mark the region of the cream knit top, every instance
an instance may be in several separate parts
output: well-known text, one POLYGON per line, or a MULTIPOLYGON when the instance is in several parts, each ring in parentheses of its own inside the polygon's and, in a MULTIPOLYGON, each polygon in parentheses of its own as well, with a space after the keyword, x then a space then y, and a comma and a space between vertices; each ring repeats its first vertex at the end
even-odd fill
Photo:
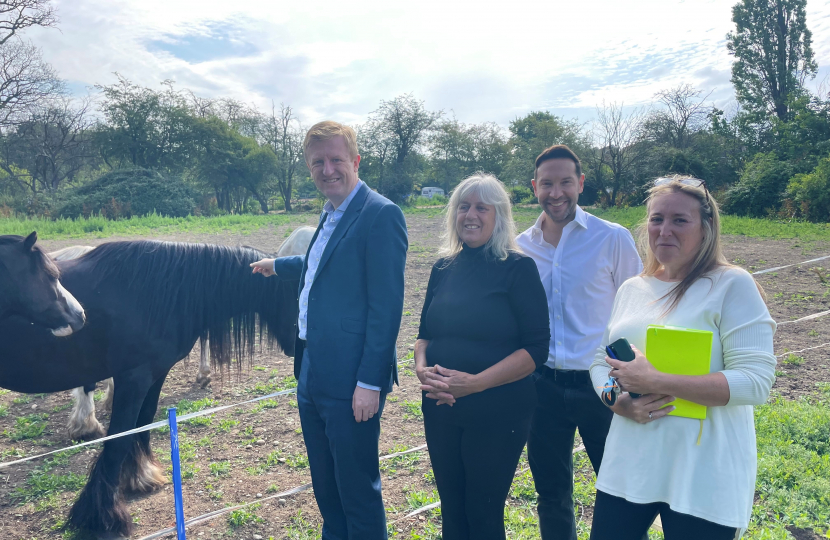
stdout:
POLYGON ((625 282, 617 293, 609 323, 590 369, 593 384, 599 394, 608 377, 610 366, 606 363, 604 346, 623 336, 642 351, 646 350, 646 329, 651 323, 712 331, 714 335, 710 372, 722 372, 727 380, 731 397, 727 405, 709 408, 701 427, 700 420, 668 416, 643 425, 619 415, 614 415, 596 485, 597 489, 635 503, 666 502, 675 511, 727 526, 744 529, 750 521, 757 466, 753 406, 765 403, 773 383, 776 358, 773 354, 773 337, 776 327, 751 275, 739 268, 727 268, 714 271, 699 279, 690 287, 674 310, 662 317, 668 299, 659 300, 678 283, 661 281, 653 277, 635 277, 625 282))

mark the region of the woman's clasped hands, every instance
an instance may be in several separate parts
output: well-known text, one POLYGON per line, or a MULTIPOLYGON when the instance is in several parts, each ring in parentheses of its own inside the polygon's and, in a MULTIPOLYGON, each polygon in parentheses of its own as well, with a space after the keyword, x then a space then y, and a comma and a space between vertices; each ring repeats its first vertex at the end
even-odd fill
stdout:
POLYGON ((477 385, 476 376, 468 373, 445 368, 439 365, 427 367, 417 371, 417 375, 422 384, 421 389, 426 392, 426 398, 438 400, 438 405, 445 404, 452 406, 459 398, 481 391, 477 385))

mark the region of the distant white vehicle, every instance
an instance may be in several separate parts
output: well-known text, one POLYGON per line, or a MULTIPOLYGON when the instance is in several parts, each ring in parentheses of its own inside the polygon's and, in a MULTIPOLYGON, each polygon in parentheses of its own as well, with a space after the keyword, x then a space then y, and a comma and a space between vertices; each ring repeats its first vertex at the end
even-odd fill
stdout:
POLYGON ((437 195, 442 197, 446 194, 442 188, 434 187, 426 187, 422 189, 422 196, 430 199, 437 195))

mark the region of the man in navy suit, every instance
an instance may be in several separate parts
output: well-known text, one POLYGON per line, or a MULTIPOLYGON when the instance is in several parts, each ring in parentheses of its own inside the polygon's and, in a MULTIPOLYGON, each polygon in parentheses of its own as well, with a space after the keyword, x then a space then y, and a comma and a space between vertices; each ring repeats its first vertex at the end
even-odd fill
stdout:
POLYGON ((369 188, 358 177, 359 157, 355 132, 349 127, 328 120, 312 126, 304 140, 304 155, 314 183, 327 200, 319 224, 305 257, 297 256, 263 260, 251 265, 256 273, 300 280, 299 307, 294 372, 298 382, 299 412, 310 465, 315 496, 324 521, 322 540, 371 540, 387 538, 378 459, 379 422, 386 396, 397 379, 396 341, 402 315, 404 292, 404 270, 408 244, 405 220, 400 208, 369 188))

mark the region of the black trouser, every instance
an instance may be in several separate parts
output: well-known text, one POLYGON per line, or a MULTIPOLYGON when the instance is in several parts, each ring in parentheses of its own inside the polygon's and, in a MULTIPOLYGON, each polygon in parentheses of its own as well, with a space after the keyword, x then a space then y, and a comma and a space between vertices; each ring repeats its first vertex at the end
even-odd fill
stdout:
POLYGON ((528 444, 528 458, 538 496, 538 512, 541 534, 543 540, 577 540, 573 495, 573 450, 577 427, 595 472, 599 471, 606 440, 613 414, 601 401, 593 388, 588 371, 556 371, 543 366, 534 374, 539 403, 533 417, 528 444))
POLYGON ((452 415, 425 415, 424 427, 431 462, 441 502, 442 528, 442 540, 502 540, 506 539, 504 524, 504 507, 520 456, 526 443, 530 426, 530 414, 517 418, 470 424, 453 421, 452 415))
POLYGON ((638 540, 645 534, 657 515, 660 514, 665 540, 731 540, 735 537, 737 529, 707 521, 697 517, 676 512, 670 509, 667 503, 636 504, 598 490, 594 509, 593 522, 590 540, 638 540))

